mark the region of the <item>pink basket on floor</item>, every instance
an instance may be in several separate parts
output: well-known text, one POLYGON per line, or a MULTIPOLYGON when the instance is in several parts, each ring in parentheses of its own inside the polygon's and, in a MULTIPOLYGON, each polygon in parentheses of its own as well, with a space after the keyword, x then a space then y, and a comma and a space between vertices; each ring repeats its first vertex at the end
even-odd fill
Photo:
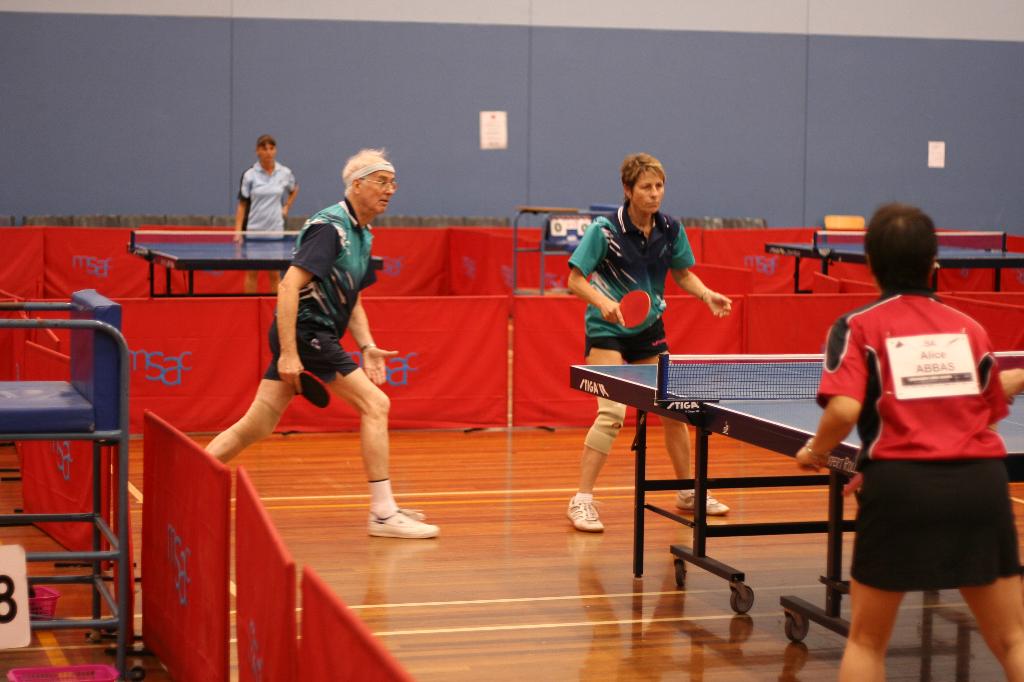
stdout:
POLYGON ((52 620, 55 614, 57 604, 60 594, 57 590, 43 586, 34 586, 32 589, 35 595, 29 597, 29 608, 31 620, 52 620))
POLYGON ((85 664, 81 665, 58 667, 40 667, 11 669, 7 674, 7 682, 118 682, 118 672, 113 666, 102 664, 85 664))

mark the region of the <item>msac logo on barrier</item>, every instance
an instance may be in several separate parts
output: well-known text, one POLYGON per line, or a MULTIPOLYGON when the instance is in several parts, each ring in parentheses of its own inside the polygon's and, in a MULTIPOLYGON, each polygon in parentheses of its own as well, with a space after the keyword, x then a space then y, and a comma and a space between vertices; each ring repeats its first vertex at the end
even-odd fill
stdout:
POLYGON ((757 273, 768 276, 772 276, 776 273, 778 266, 778 256, 753 255, 744 256, 743 262, 745 267, 754 269, 757 273))
POLYGON ((191 549, 185 546, 182 538, 169 522, 167 529, 168 533, 167 559, 175 573, 175 586, 178 596, 179 604, 183 606, 188 604, 188 586, 191 582, 188 570, 188 560, 191 554, 191 549))
MULTIPOLYGON (((566 288, 566 281, 565 276, 555 272, 544 272, 544 288, 548 289, 561 288, 566 288)), ((501 277, 506 287, 510 289, 514 289, 513 280, 513 268, 510 266, 502 265, 500 268, 501 277)))
POLYGON ((51 448, 57 460, 57 470, 61 472, 62 477, 65 481, 69 481, 71 477, 71 464, 74 462, 71 451, 71 445, 70 441, 65 440, 63 441, 51 441, 51 448))
POLYGON ((177 386, 181 384, 185 372, 189 371, 193 368, 185 365, 185 360, 192 355, 192 351, 185 351, 176 356, 165 355, 162 351, 147 351, 143 349, 129 351, 132 371, 143 370, 146 381, 158 381, 167 386, 177 386))
POLYGON ((396 277, 401 274, 404 257, 393 257, 383 256, 382 259, 383 266, 381 272, 384 276, 391 277, 396 277))
POLYGON ((255 621, 250 618, 248 625, 249 645, 248 659, 249 667, 254 679, 258 680, 262 679, 264 664, 263 658, 261 654, 259 640, 257 636, 257 627, 255 621))
POLYGON ((111 257, 101 258, 85 255, 74 255, 72 258, 72 268, 76 270, 84 270, 88 275, 101 278, 107 278, 109 275, 111 257))

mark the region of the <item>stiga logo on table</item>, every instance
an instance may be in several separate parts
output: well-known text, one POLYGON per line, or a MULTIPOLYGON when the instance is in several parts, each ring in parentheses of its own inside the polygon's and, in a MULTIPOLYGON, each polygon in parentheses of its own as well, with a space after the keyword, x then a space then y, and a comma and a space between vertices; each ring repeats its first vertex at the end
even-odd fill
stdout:
POLYGON ((192 351, 185 351, 176 356, 167 355, 160 351, 139 350, 129 350, 132 371, 143 371, 145 380, 152 381, 158 381, 167 386, 176 386, 181 385, 185 372, 191 371, 192 367, 186 365, 186 360, 192 355, 192 351))

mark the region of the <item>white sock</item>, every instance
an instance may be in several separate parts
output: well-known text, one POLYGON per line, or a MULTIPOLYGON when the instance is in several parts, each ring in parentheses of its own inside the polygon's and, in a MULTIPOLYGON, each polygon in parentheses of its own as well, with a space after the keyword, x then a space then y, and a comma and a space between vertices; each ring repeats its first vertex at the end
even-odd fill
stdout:
POLYGON ((373 481, 369 482, 370 494, 370 510, 378 519, 386 519, 398 512, 398 506, 393 497, 389 478, 378 481, 373 481))
POLYGON ((593 493, 587 493, 577 492, 574 498, 574 501, 580 503, 588 504, 593 502, 593 493))

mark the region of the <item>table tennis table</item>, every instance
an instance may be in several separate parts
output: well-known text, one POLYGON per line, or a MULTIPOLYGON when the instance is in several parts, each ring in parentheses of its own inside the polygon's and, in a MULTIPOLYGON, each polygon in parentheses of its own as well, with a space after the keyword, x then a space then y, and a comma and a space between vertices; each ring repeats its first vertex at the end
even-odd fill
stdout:
MULTIPOLYGON (((195 271, 255 270, 284 271, 291 264, 297 231, 266 233, 274 236, 256 238, 243 232, 241 237, 233 230, 136 230, 131 233, 128 251, 147 260, 149 264, 149 289, 151 298, 178 297, 222 296, 226 293, 196 293, 194 283, 195 271), (180 294, 172 290, 171 271, 184 271, 187 275, 187 291, 180 294), (164 292, 158 293, 155 289, 155 266, 163 266, 165 273, 164 292)), ((381 269, 383 260, 375 257, 371 260, 373 269, 381 269)), ((269 295, 232 293, 231 295, 269 295)))
MULTIPOLYGON (((1006 233, 993 231, 955 232, 938 232, 939 244, 936 260, 940 268, 953 269, 995 269, 995 290, 1000 291, 1001 269, 1024 268, 1024 253, 1006 251, 1006 233)), ((794 293, 809 293, 808 289, 801 289, 799 285, 800 262, 803 257, 820 260, 822 274, 828 274, 830 263, 837 262, 866 264, 863 242, 864 231, 816 231, 811 243, 789 243, 769 242, 764 245, 766 253, 795 257, 794 278, 794 293)), ((937 271, 933 278, 933 287, 937 280, 937 271)))
MULTIPOLYGON (((754 603, 754 592, 745 582, 745 572, 707 556, 707 538, 808 533, 827 533, 826 570, 820 579, 826 589, 824 609, 797 597, 783 596, 780 600, 786 615, 786 634, 795 642, 805 637, 811 620, 845 636, 849 625, 840 616, 841 597, 848 592, 848 583, 842 579, 842 532, 853 530, 853 520, 843 519, 843 485, 855 471, 859 442, 855 432, 830 453, 828 474, 798 474, 795 466, 793 476, 708 477, 711 435, 723 435, 791 458, 815 431, 821 412, 813 397, 820 377, 821 355, 727 356, 661 356, 658 365, 574 365, 569 369, 572 388, 637 408, 637 422, 632 448, 635 453, 633 571, 636 578, 643 574, 644 511, 650 511, 693 528, 692 546, 672 545, 677 585, 683 588, 689 563, 729 581, 731 608, 738 613, 746 613, 754 603), (768 523, 733 523, 708 526, 705 506, 708 489, 815 486, 828 486, 827 520, 768 523), (697 430, 693 479, 648 479, 646 473, 646 420, 649 413, 690 423, 697 430), (709 390, 703 377, 694 374, 674 380, 664 368, 678 357, 720 366, 728 376, 724 383, 709 390), (692 520, 646 502, 646 492, 692 488, 697 496, 692 520), (770 366, 783 363, 793 366, 789 382, 770 366), (692 387, 673 381, 690 381, 692 387), (755 378, 767 369, 761 380, 755 378)), ((999 425, 1010 455, 1008 462, 1011 480, 1024 480, 1024 400, 1017 400, 1010 416, 999 425)), ((1024 366, 1024 353, 1000 353, 1001 366, 1024 366)))

